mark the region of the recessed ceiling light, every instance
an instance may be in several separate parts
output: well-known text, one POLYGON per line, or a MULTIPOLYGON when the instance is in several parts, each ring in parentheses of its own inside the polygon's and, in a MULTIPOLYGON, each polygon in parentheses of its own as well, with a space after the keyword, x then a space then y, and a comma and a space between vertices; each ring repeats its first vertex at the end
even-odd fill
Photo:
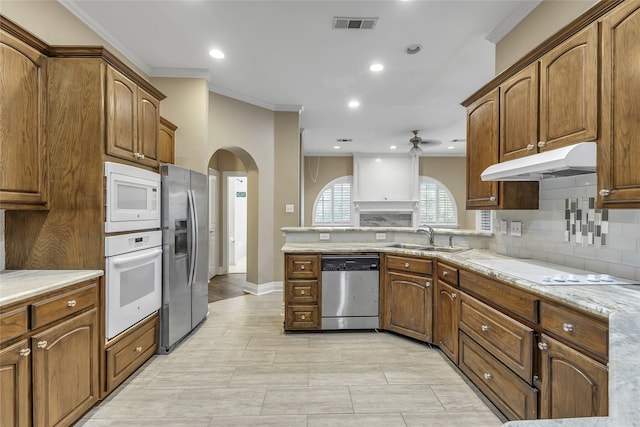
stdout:
POLYGON ((397 149, 397 146, 393 145, 389 147, 392 151, 393 150, 397 149))
POLYGON ((375 161, 377 162, 381 162, 381 158, 376 158, 375 161))
POLYGON ((350 102, 349 100, 348 106, 351 108, 358 108, 360 106, 360 102, 356 100, 351 100, 350 102))
POLYGON ((411 44, 405 48, 405 53, 411 55, 417 54, 418 53, 422 50, 422 46, 419 44, 411 44))
POLYGON ((446 148, 450 149, 454 149, 456 147, 452 146, 449 146, 446 148))
POLYGON ((369 67, 370 71, 375 72, 379 72, 383 70, 384 68, 383 64, 378 63, 374 63, 376 64, 373 64, 369 67))
POLYGON ((215 49, 213 49, 209 51, 210 56, 217 59, 222 59, 226 56, 225 55, 221 50, 215 49))
POLYGON ((332 147, 337 150, 341 148, 341 147, 336 145, 337 146, 332 147))

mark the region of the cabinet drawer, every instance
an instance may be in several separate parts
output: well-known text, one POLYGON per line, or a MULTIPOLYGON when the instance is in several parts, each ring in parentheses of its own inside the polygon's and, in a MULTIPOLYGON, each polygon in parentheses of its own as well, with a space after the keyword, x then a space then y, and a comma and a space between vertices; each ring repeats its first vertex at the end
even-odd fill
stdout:
POLYGON ((27 307, 24 306, 8 312, 0 314, 0 344, 22 335, 28 332, 28 314, 27 307))
POLYGON ((314 305, 289 305, 286 309, 286 329, 290 330, 301 329, 320 329, 320 322, 318 306, 314 305))
POLYGON ((89 285, 82 288, 35 303, 31 306, 32 326, 33 330, 62 318, 92 306, 96 304, 96 283, 94 282, 89 285))
POLYGON ((432 259, 424 259, 386 255, 386 265, 387 269, 428 275, 432 274, 432 259))
POLYGON ((509 285, 500 283, 491 279, 465 271, 460 271, 459 276, 459 288, 463 289, 485 301, 505 309, 520 317, 533 323, 538 323, 538 301, 535 296, 519 290, 509 285))
POLYGON ((494 356, 510 368, 518 375, 532 385, 534 342, 534 330, 518 322, 480 302, 474 298, 462 293, 460 307, 460 319, 459 328, 479 343, 494 356))
POLYGON ((292 279, 317 279, 319 276, 320 257, 315 255, 288 255, 287 258, 286 273, 286 277, 292 279))
POLYGON ((135 329, 129 332, 106 350, 107 378, 107 390, 111 391, 121 383, 156 352, 158 344, 158 315, 154 314, 148 319, 143 322, 135 329))
POLYGON ((301 280, 289 280, 286 284, 286 296, 288 304, 316 304, 318 301, 318 281, 312 280, 307 281, 301 280))
POLYGON ((487 395, 494 404, 509 420, 520 419, 537 419, 537 390, 528 384, 506 367, 474 341, 461 331, 459 346, 459 367, 483 393, 487 395))
POLYGON ((604 321, 599 321, 572 310, 566 307, 561 307, 545 302, 540 302, 540 322, 542 327, 547 331, 596 355, 607 361, 608 339, 608 323, 604 321))
POLYGON ((437 266, 437 277, 444 282, 457 288, 459 282, 458 277, 458 269, 442 263, 438 261, 437 266))

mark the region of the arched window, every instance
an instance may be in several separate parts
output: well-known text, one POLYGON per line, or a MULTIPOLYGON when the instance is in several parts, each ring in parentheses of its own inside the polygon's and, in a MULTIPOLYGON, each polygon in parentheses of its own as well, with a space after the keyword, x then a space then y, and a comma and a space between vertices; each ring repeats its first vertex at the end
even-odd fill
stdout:
POLYGON ((419 224, 440 225, 449 227, 458 225, 457 207, 454 198, 448 188, 439 181, 433 178, 425 176, 420 176, 419 187, 419 224))
POLYGON ((314 203, 312 221, 313 225, 333 225, 344 226, 351 225, 352 221, 352 217, 351 213, 352 207, 352 176, 343 176, 332 181, 324 187, 317 197, 314 203))

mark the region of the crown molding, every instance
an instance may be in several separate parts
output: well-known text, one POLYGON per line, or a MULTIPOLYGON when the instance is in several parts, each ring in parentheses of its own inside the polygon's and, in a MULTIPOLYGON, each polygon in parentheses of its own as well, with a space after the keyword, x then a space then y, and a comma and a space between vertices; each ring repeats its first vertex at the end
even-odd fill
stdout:
POLYGON ((489 33, 485 39, 495 44, 497 43, 512 30, 531 12, 543 1, 541 0, 529 0, 525 1, 520 1, 511 13, 497 26, 489 33))

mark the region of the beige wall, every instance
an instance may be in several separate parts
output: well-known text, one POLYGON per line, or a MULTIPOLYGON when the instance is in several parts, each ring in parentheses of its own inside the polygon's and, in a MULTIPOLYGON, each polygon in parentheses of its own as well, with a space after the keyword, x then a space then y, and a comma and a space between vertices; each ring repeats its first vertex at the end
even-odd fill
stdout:
MULTIPOLYGON (((462 157, 420 157, 420 175, 429 176, 436 179, 445 185, 450 190, 456 201, 460 228, 475 228, 475 211, 466 211, 465 207, 466 201, 466 159, 462 157)), ((305 156, 304 161, 304 198, 305 202, 304 221, 304 226, 311 226, 313 205, 322 188, 334 179, 342 176, 353 175, 353 160, 352 156, 344 157, 337 157, 329 156, 325 157, 305 156)))
POLYGON ((509 33, 496 44, 496 74, 499 74, 565 26, 595 4, 598 0, 545 0, 535 9, 509 33))

